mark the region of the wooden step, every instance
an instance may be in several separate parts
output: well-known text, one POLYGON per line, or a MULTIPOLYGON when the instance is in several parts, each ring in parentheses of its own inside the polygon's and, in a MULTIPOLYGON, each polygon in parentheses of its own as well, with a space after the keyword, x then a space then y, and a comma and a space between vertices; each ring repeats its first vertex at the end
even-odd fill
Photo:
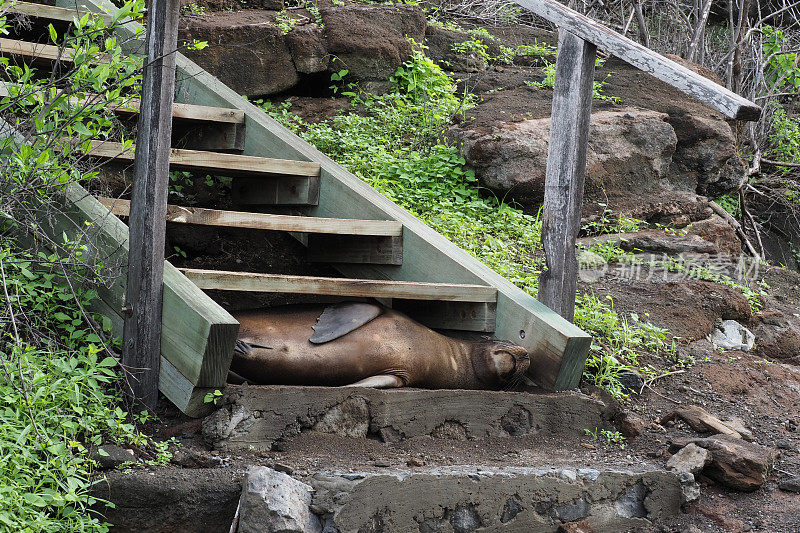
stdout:
MULTIPOLYGON (((395 221, 342 219, 322 218, 230 211, 172 205, 167 206, 167 222, 237 228, 343 235, 386 236, 402 236, 402 224, 395 221)), ((128 216, 130 211, 130 200, 101 197, 97 199, 117 216, 128 216)))
POLYGON ((112 18, 109 14, 91 13, 74 9, 29 2, 18 2, 7 8, 7 13, 47 19, 55 21, 68 22, 72 22, 75 18, 79 19, 88 13, 93 16, 101 17, 106 24, 111 24, 112 18))
MULTIPOLYGON (((0 38, 0 55, 5 56, 13 56, 23 58, 31 61, 50 62, 58 61, 71 64, 74 60, 75 50, 71 48, 31 42, 5 38, 0 38)), ((90 61, 91 65, 110 62, 108 54, 101 54, 90 61)))
MULTIPOLYGON (((172 148, 170 156, 170 168, 187 170, 225 176, 247 177, 284 176, 318 178, 320 174, 320 163, 220 153, 196 150, 180 149, 172 148)), ((112 159, 125 162, 133 162, 135 146, 125 150, 122 143, 103 141, 93 141, 91 149, 86 155, 104 159, 112 159)))
POLYGON ((316 277, 191 269, 179 269, 201 289, 247 292, 306 294, 352 297, 385 298, 462 302, 496 302, 497 292, 495 288, 481 285, 430 283, 360 279, 316 277))
MULTIPOLYGON (((173 148, 170 155, 170 169, 185 170, 219 176, 256 178, 261 196, 269 201, 264 203, 287 205, 317 205, 319 196, 320 163, 289 160, 173 148)), ((133 163, 135 146, 126 150, 121 143, 102 141, 93 141, 91 149, 85 154, 102 159, 133 163)))
MULTIPOLYGON (((173 138, 182 144, 190 145, 193 149, 232 152, 242 152, 245 144, 245 116, 243 110, 196 105, 176 102, 173 106, 173 138)), ((125 118, 137 116, 140 110, 140 100, 133 98, 119 104, 109 105, 101 94, 89 94, 84 97, 70 97, 67 101, 72 105, 76 106, 106 104, 107 109, 125 118)), ((18 93, 12 90, 16 85, 0 81, 0 97, 7 97, 18 93)))
MULTIPOLYGON (((244 124, 244 114, 243 110, 198 105, 174 102, 173 107, 173 118, 190 121, 230 124, 244 124)), ((132 97, 123 104, 109 106, 110 110, 121 115, 137 115, 140 110, 140 100, 132 97)), ((68 101, 74 105, 91 105, 103 103, 103 96, 98 94, 89 94, 83 98, 71 97, 68 101)), ((10 91, 16 85, 0 81, 0 97, 10 96, 10 91)))

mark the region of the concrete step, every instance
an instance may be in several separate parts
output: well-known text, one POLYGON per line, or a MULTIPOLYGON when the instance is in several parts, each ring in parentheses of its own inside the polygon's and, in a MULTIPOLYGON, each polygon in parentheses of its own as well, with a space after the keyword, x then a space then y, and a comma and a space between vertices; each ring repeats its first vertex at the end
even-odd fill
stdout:
POLYGON ((238 386, 229 385, 217 411, 203 420, 203 435, 207 443, 216 449, 230 451, 271 451, 276 444, 308 431, 327 433, 350 438, 377 438, 384 442, 394 442, 425 436, 454 440, 531 436, 535 435, 585 437, 584 431, 611 428, 607 417, 605 404, 581 393, 572 392, 552 394, 466 390, 441 390, 403 389, 387 390, 326 387, 238 386))
MULTIPOLYGON (((252 516, 270 517, 268 510, 286 504, 281 495, 281 480, 296 486, 298 481, 306 484, 306 494, 300 507, 312 513, 313 530, 339 533, 362 531, 378 532, 447 531, 462 533, 477 531, 556 532, 562 524, 586 520, 598 533, 627 531, 656 524, 679 513, 681 502, 681 484, 676 474, 658 470, 604 467, 600 468, 505 468, 477 469, 473 466, 385 471, 380 473, 319 471, 292 481, 287 475, 271 471, 271 479, 277 480, 266 493, 263 513, 252 513, 240 515, 240 531, 245 530, 245 520, 252 527, 261 523, 252 516)), ((117 531, 227 531, 233 519, 242 485, 249 499, 258 484, 249 482, 259 469, 231 465, 227 468, 139 471, 128 473, 110 472, 94 491, 96 495, 114 503, 116 508, 102 510, 117 531)))

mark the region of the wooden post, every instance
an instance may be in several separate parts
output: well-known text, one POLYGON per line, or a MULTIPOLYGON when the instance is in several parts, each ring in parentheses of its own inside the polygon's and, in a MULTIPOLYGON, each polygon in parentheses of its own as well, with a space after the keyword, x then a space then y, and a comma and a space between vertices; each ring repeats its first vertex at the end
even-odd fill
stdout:
POLYGON ((127 393, 150 409, 155 409, 158 398, 158 382, 161 347, 161 333, 166 210, 175 77, 179 0, 149 0, 146 36, 147 56, 144 70, 140 118, 138 122, 134 182, 129 225, 130 240, 123 338, 122 363, 130 373, 127 377, 127 393))
POLYGON ((547 268, 540 277, 538 299, 567 320, 573 321, 577 280, 577 262, 575 252, 575 243, 580 227, 581 213, 588 143, 596 53, 596 47, 592 44, 560 28, 547 164, 543 213, 542 236, 547 268))

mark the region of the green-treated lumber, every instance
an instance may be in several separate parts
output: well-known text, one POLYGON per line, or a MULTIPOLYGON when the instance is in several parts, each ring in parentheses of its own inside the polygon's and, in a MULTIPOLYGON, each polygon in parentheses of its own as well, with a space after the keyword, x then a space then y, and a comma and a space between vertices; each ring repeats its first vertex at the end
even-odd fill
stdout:
MULTIPOLYGON (((545 389, 560 390, 576 387, 582 374, 591 340, 589 335, 554 312, 396 205, 312 146, 286 129, 210 74, 182 55, 177 56, 178 79, 177 100, 194 104, 241 109, 245 114, 247 134, 244 153, 248 155, 319 162, 321 166, 319 205, 308 210, 308 215, 341 219, 356 209, 360 218, 400 221, 404 227, 404 258, 401 266, 339 264, 334 266, 347 277, 426 282, 438 282, 488 285, 498 288, 495 337, 515 342, 529 349, 532 361, 529 377, 545 389)), ((78 0, 80 5, 91 11, 114 10, 113 5, 105 0, 78 0)), ((136 25, 128 24, 117 30, 130 36, 136 25)))
MULTIPOLYGON (((239 325, 233 317, 207 296, 166 260, 164 265, 164 292, 162 322, 161 370, 159 374, 159 389, 185 413, 191 415, 199 412, 196 403, 198 395, 207 392, 198 390, 225 386, 239 325)), ((80 185, 72 184, 66 189, 65 215, 53 220, 49 232, 53 239, 61 239, 62 232, 72 239, 80 235, 94 247, 90 252, 95 260, 101 261, 111 269, 117 268, 124 272, 128 249, 128 230, 126 225, 109 211, 80 185)), ((121 319, 126 277, 119 275, 108 285, 96 287, 105 310, 113 310, 112 320, 121 319)))
MULTIPOLYGON (((160 359, 159 378, 159 390, 177 407, 185 414, 191 417, 199 417, 204 416, 212 410, 213 405, 204 401, 205 395, 214 391, 215 387, 204 388, 192 385, 162 354, 160 359)), ((91 311, 109 318, 112 322, 112 331, 115 337, 122 338, 124 320, 122 316, 102 299, 96 299, 91 306, 91 311)))

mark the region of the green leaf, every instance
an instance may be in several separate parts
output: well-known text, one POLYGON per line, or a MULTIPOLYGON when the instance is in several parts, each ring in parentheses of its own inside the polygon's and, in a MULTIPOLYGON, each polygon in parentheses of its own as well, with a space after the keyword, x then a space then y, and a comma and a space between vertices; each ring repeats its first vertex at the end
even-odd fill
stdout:
POLYGON ((51 41, 55 44, 57 44, 58 36, 56 31, 52 23, 48 25, 48 28, 49 34, 51 41))
POLYGON ((117 365, 118 363, 117 359, 113 357, 109 356, 105 358, 97 365, 100 367, 112 367, 117 365))

